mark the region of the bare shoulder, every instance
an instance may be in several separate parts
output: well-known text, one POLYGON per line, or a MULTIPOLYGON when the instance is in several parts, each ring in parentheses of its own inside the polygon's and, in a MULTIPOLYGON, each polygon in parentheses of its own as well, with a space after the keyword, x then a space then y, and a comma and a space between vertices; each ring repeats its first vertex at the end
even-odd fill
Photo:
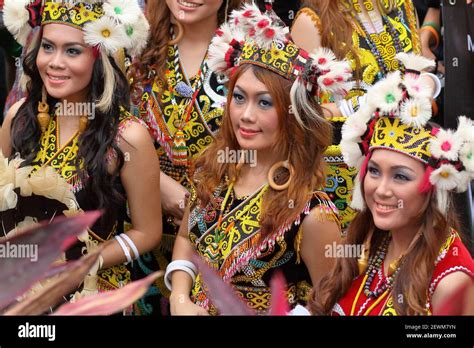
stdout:
POLYGON ((298 13, 295 19, 291 28, 292 34, 293 36, 295 33, 300 34, 320 34, 321 30, 321 21, 319 17, 312 9, 308 8, 302 8, 298 13))
POLYGON ((312 235, 312 238, 316 238, 319 240, 340 240, 341 233, 340 228, 338 223, 333 219, 325 212, 321 210, 319 206, 315 206, 310 212, 304 219, 302 225, 305 236, 312 235))
MULTIPOLYGON (((474 280, 473 276, 461 271, 456 271, 444 277, 438 284, 434 292, 432 300, 433 312, 435 314, 439 311, 446 301, 450 301, 454 300, 459 301, 467 300, 474 297, 474 280), (464 299, 459 299, 460 292, 464 293, 464 299)), ((464 314, 466 313, 457 313, 457 315, 464 314)))
POLYGON ((120 132, 120 137, 125 141, 120 141, 120 146, 138 149, 145 147, 153 146, 152 140, 150 135, 146 127, 138 122, 132 120, 128 120, 125 125, 123 125, 120 132))
POLYGON ((310 52, 317 48, 321 46, 321 35, 322 29, 320 20, 318 16, 314 12, 306 8, 301 10, 293 23, 291 30, 291 35, 295 43, 307 51, 310 52))
POLYGON ((11 106, 6 115, 4 122, 4 126, 8 124, 11 124, 12 119, 15 117, 19 109, 24 103, 26 99, 27 98, 22 98, 11 106))

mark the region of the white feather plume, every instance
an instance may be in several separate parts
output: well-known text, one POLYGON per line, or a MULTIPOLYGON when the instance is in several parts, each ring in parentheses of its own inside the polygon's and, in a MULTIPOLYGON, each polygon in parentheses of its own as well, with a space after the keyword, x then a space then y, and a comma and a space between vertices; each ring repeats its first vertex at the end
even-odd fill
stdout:
POLYGON ((418 71, 422 71, 428 68, 433 68, 436 66, 435 61, 413 53, 408 53, 402 52, 395 55, 396 59, 400 61, 405 67, 405 68, 418 71))

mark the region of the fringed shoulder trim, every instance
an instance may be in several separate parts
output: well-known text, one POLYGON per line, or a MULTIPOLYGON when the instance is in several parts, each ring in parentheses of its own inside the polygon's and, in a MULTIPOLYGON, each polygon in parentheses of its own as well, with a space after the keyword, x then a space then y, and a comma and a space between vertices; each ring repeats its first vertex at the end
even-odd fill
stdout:
MULTIPOLYGON (((334 222, 339 226, 340 226, 338 215, 338 211, 336 207, 332 202, 326 193, 321 191, 314 191, 311 197, 308 201, 300 219, 301 222, 307 214, 312 214, 321 222, 327 221, 334 222)), ((301 242, 303 238, 303 229, 301 224, 295 238, 294 245, 297 256, 296 264, 300 263, 300 258, 301 242)))

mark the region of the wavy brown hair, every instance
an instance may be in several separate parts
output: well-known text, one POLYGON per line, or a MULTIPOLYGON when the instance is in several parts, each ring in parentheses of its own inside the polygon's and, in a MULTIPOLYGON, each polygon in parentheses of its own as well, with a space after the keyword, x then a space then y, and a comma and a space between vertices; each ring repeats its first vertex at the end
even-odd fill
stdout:
MULTIPOLYGON (((277 191, 270 188, 266 193, 264 197, 260 224, 263 237, 277 231, 285 222, 292 221, 303 209, 313 190, 321 188, 324 182, 323 168, 324 170, 323 151, 331 144, 332 134, 331 125, 322 117, 312 117, 300 111, 306 130, 301 127, 290 112, 290 94, 291 82, 268 70, 251 64, 245 64, 236 69, 229 82, 229 90, 223 123, 216 139, 203 153, 197 161, 195 177, 198 187, 198 195, 202 205, 206 205, 212 200, 211 196, 225 176, 232 178, 237 176, 236 163, 219 163, 218 156, 220 150, 239 150, 240 148, 232 126, 229 110, 235 84, 243 73, 251 69, 258 80, 266 86, 275 104, 278 116, 279 128, 278 141, 274 146, 273 151, 288 158, 296 173, 293 177, 287 190, 277 191), (293 204, 293 210, 288 207, 290 200, 293 204)), ((321 116, 322 112, 320 105, 315 102, 314 98, 310 98, 311 107, 321 116)), ((277 183, 286 182, 290 174, 285 170, 277 179, 277 183)))
MULTIPOLYGON (((172 14, 164 0, 159 1, 149 1, 146 10, 146 15, 150 25, 150 38, 146 47, 140 58, 135 60, 129 71, 129 75, 132 79, 131 84, 132 91, 139 96, 140 86, 148 83, 157 76, 159 83, 166 84, 164 77, 166 69, 166 63, 168 55, 168 47, 171 39, 170 34, 172 14)), ((224 0, 217 14, 219 26, 224 22, 226 14, 225 12, 226 8, 227 0, 224 0)), ((240 6, 243 0, 228 0, 228 14, 233 10, 240 6)))
MULTIPOLYGON (((350 58, 355 60, 356 69, 355 74, 356 79, 360 81, 360 60, 357 51, 352 44, 353 24, 353 15, 355 12, 353 1, 349 0, 304 0, 301 8, 308 7, 317 13, 321 21, 321 46, 330 48, 335 54, 338 59, 344 59, 348 54, 350 58)), ((383 0, 374 0, 378 6, 380 13, 390 13, 396 6, 396 0, 388 0, 388 6, 385 5, 383 0)))
MULTIPOLYGON (((420 210, 421 230, 422 234, 411 250, 404 258, 394 282, 392 293, 394 299, 393 304, 398 315, 422 315, 426 314, 425 304, 427 300, 428 290, 438 254, 441 247, 446 240, 452 227, 459 231, 459 221, 452 208, 445 217, 438 209, 434 194, 426 194, 427 198, 425 206, 420 210), (399 301, 401 295, 403 300, 399 301)), ((320 282, 314 287, 310 297, 309 306, 312 313, 318 315, 329 315, 333 307, 348 291, 353 281, 359 275, 357 258, 339 258, 330 273, 322 278, 320 282)), ((378 246, 383 242, 384 237, 388 232, 376 228, 371 211, 367 209, 363 212, 358 213, 349 226, 346 243, 350 245, 358 245, 363 244, 369 232, 373 231, 370 246, 370 256, 375 254, 378 246)))

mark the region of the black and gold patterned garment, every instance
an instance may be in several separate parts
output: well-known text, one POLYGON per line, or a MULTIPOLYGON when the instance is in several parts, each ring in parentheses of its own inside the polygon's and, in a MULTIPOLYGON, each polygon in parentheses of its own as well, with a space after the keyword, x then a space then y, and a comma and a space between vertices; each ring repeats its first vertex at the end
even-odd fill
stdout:
MULTIPOLYGON (((178 50, 177 46, 169 46, 166 76, 167 83, 163 86, 156 78, 154 83, 144 86, 140 104, 134 113, 146 123, 155 143, 160 162, 161 171, 191 191, 193 185, 189 172, 189 163, 200 155, 213 141, 220 127, 223 114, 223 107, 226 101, 227 90, 224 86, 224 80, 208 68, 206 57, 202 62, 199 73, 192 77, 187 76, 180 63, 178 50), (183 139, 181 153, 188 164, 177 163, 176 140, 180 134, 183 139), (185 127, 179 127, 183 122, 185 127), (182 148, 186 148, 183 155, 182 148)), ((172 217, 163 214, 163 234, 161 246, 152 252, 140 256, 132 272, 132 279, 140 279, 157 270, 165 270, 171 259, 172 250, 178 227, 169 221, 172 217)), ((136 315, 169 315, 169 291, 165 286, 163 276, 152 285, 146 295, 135 304, 134 309, 136 315)))
MULTIPOLYGON (((69 189, 78 204, 78 208, 83 211, 98 210, 97 202, 94 192, 88 187, 87 176, 83 182, 78 174, 77 168, 78 144, 79 132, 60 148, 59 141, 59 129, 57 119, 53 114, 47 129, 40 138, 40 148, 35 158, 31 164, 32 170, 30 176, 45 169, 53 168, 56 173, 70 185, 69 189)), ((49 221, 71 209, 64 201, 48 198, 46 196, 33 194, 29 196, 22 196, 17 188, 18 201, 15 208, 0 212, 0 218, 5 229, 9 231, 27 221, 35 222, 44 221, 49 221)), ((83 254, 87 253, 88 245, 98 245, 113 238, 117 234, 123 233, 124 227, 124 222, 127 218, 126 213, 126 202, 106 210, 103 215, 88 231, 87 241, 79 241, 65 252, 66 261, 80 258, 83 254)), ((124 265, 117 265, 112 267, 99 271, 96 287, 98 291, 114 290, 127 284, 131 280, 130 273, 124 265)), ((140 121, 122 109, 118 133, 116 141, 123 130, 132 122, 140 121)), ((117 190, 125 197, 125 191, 118 175, 114 184, 117 190)), ((84 161, 80 160, 78 165, 82 168, 84 161)), ((52 191, 56 185, 50 181, 52 191)), ((108 156, 114 156, 111 152, 108 156)))
MULTIPOLYGON (((189 220, 189 239, 199 254, 224 280, 232 285, 238 296, 242 298, 249 308, 259 314, 268 314, 271 304, 271 290, 269 284, 276 271, 281 271, 287 283, 287 297, 291 309, 298 304, 305 304, 312 286, 308 269, 300 258, 300 250, 303 231, 301 225, 305 217, 316 206, 322 218, 337 222, 336 209, 324 192, 314 191, 302 212, 295 219, 268 236, 262 238, 259 223, 264 195, 268 188, 268 184, 246 197, 236 197, 232 189, 227 196, 228 188, 222 185, 216 189, 213 196, 214 204, 210 203, 205 207, 197 206, 192 210, 189 220), (218 223, 220 212, 215 206, 220 207, 226 196, 230 197, 226 201, 222 220, 218 228, 218 223)), ((192 290, 192 300, 213 315, 217 314, 217 310, 212 304, 199 274, 192 290)))
MULTIPOLYGON (((355 104, 355 97, 364 95, 369 88, 389 72, 401 69, 395 55, 400 52, 409 52, 420 53, 421 51, 417 29, 415 9, 411 0, 398 0, 396 8, 383 17, 383 29, 379 32, 368 33, 358 18, 361 8, 357 0, 346 0, 346 7, 351 8, 352 2, 356 13, 353 18, 354 30, 352 34, 352 45, 357 51, 360 62, 360 72, 361 80, 359 86, 355 85, 345 98, 355 104)), ((356 214, 348 205, 351 199, 354 179, 356 174, 355 168, 348 168, 343 161, 340 146, 341 130, 346 117, 332 117, 331 121, 334 127, 334 135, 333 144, 326 150, 325 159, 328 167, 325 191, 329 196, 340 212, 340 221, 344 230, 356 214)), ((329 23, 322 23, 318 14, 309 8, 305 7, 300 10, 298 14, 304 13, 309 16, 321 34, 324 25, 333 25, 329 23)), ((370 16, 374 11, 374 4, 377 0, 365 0, 363 4, 370 16)), ((324 94, 319 96, 321 103, 336 102, 331 94, 324 94)), ((351 64, 352 69, 356 70, 356 63, 354 57, 348 54, 346 58, 351 64)), ((388 0, 382 0, 382 5, 388 8, 388 0)))

